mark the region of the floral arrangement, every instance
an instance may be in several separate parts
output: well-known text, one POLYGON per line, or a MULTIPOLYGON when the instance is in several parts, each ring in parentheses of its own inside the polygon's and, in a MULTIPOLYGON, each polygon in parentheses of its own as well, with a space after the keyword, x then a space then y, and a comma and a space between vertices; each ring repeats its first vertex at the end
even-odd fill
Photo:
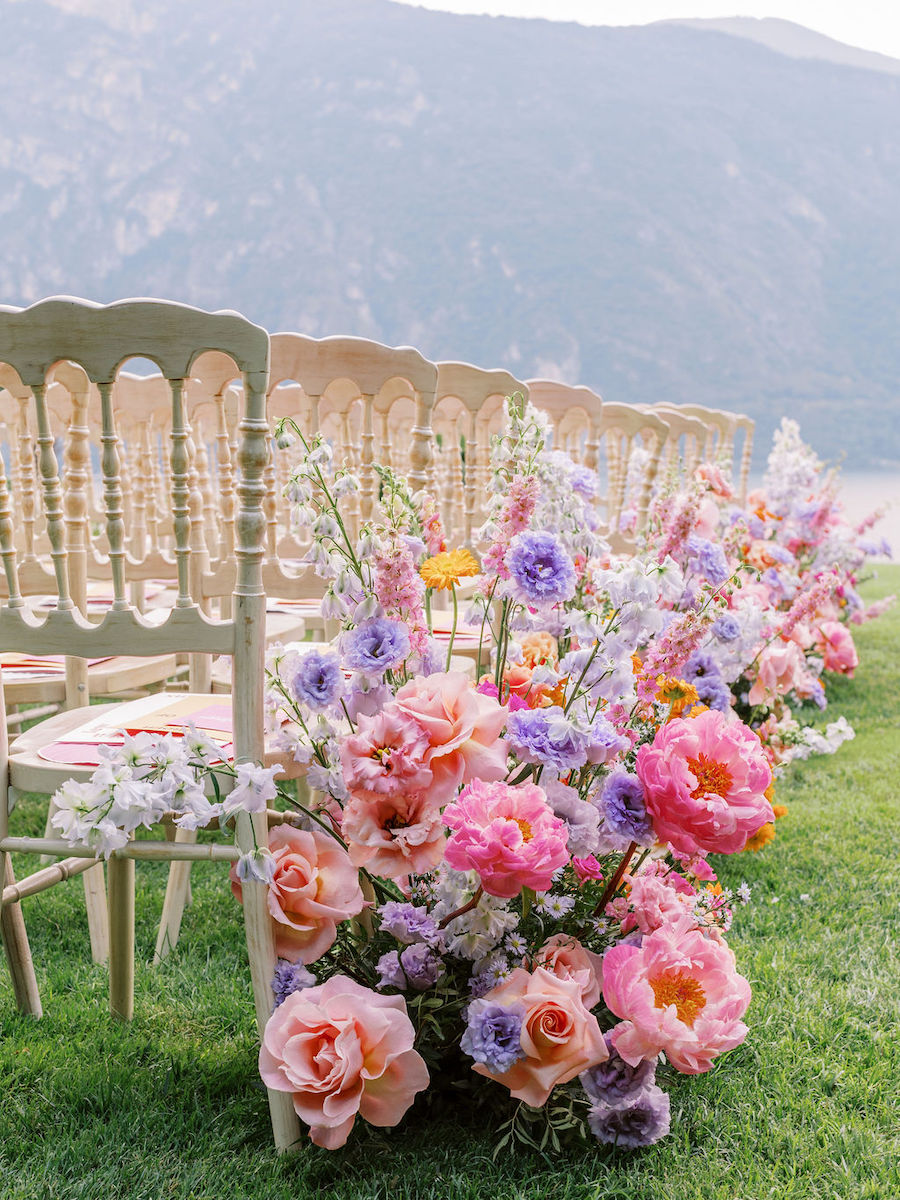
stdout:
POLYGON ((285 811, 264 845, 240 859, 231 875, 236 898, 249 878, 266 882, 279 959, 258 1068, 268 1087, 289 1092, 314 1144, 333 1149, 345 1144, 358 1118, 380 1128, 398 1124, 422 1092, 450 1084, 503 1114, 498 1145, 515 1138, 555 1149, 577 1135, 628 1148, 652 1145, 670 1130, 669 1098, 656 1078, 661 1061, 682 1074, 700 1074, 745 1040, 750 988, 725 940, 736 906, 749 900, 749 888, 723 889, 708 856, 758 849, 775 835, 774 779, 792 756, 832 751, 853 732, 841 719, 821 733, 799 725, 786 702, 824 704, 824 672, 852 673, 857 661, 847 623, 866 618, 854 586, 868 547, 839 521, 834 489, 787 424, 777 440, 765 488, 742 512, 720 467, 705 463, 685 485, 666 480, 655 495, 647 536, 631 556, 613 556, 603 538, 598 479, 559 452, 548 451, 544 416, 515 397, 492 453, 492 495, 477 547, 447 549, 437 503, 382 468, 378 517, 356 529, 344 506, 359 484, 320 438, 309 443, 289 421, 278 429, 279 444, 299 439, 302 456, 288 487, 297 526, 310 532, 312 560, 326 584, 323 611, 342 626, 334 642, 275 648, 268 660, 267 736, 300 785, 277 779, 284 769, 224 764, 204 736, 130 739, 87 784, 69 784, 58 794, 55 827, 106 852, 167 811, 190 829, 276 804, 285 811))

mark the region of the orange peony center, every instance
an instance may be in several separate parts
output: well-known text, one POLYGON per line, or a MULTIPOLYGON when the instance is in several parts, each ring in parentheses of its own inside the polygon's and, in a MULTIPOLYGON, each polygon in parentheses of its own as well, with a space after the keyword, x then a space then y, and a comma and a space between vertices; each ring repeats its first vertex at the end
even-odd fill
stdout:
POLYGON ((520 820, 516 819, 514 823, 518 825, 524 842, 528 842, 533 839, 533 833, 532 828, 529 822, 525 820, 520 820))
POLYGON ((658 977, 649 981, 654 993, 654 1003, 657 1008, 666 1008, 671 1005, 675 1005, 678 1019, 691 1028, 697 1016, 706 1004, 705 992, 699 982, 693 978, 682 973, 675 973, 658 977))
POLYGON ((701 753, 697 759, 687 758, 687 764, 691 772, 697 780, 697 785, 691 794, 692 798, 697 798, 710 793, 714 793, 726 799, 732 787, 732 775, 725 765, 707 757, 701 753))

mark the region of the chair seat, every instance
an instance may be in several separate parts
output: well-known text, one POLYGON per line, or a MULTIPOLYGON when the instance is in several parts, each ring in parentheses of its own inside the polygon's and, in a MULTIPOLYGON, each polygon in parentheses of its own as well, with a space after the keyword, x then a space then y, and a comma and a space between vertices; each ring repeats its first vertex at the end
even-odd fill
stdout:
MULTIPOLYGON (((174 674, 177 668, 176 656, 172 654, 147 657, 129 656, 116 656, 90 666, 88 671, 89 691, 92 696, 104 696, 115 695, 166 680, 174 674)), ((45 676, 23 672, 18 679, 14 661, 26 658, 20 655, 4 655, 4 692, 7 705, 38 703, 64 703, 66 696, 64 669, 45 676)))

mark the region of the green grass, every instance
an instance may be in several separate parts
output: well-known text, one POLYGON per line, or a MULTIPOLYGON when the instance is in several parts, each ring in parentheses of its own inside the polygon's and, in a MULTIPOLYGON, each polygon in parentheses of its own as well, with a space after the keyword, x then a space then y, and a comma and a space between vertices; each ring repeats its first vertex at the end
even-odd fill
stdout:
MULTIPOLYGON (((855 679, 831 683, 829 718, 845 713, 858 735, 834 756, 794 765, 778 796, 790 809, 773 846, 718 864, 726 882, 750 881, 755 902, 739 912, 730 940, 754 988, 749 1039, 706 1076, 665 1078, 672 1095, 672 1135, 656 1147, 634 1155, 594 1147, 554 1161, 518 1149, 492 1161, 492 1134, 465 1106, 431 1124, 419 1109, 396 1132, 354 1134, 349 1149, 334 1155, 307 1145, 299 1155, 279 1159, 270 1147, 265 1098, 257 1080, 251 1002, 239 914, 219 868, 196 868, 193 900, 176 953, 160 968, 138 967, 135 1021, 123 1028, 106 1014, 106 972, 91 965, 80 886, 76 881, 26 902, 26 915, 42 988, 45 1016, 38 1024, 15 1015, 7 977, 0 972, 0 1200, 215 1198, 453 1198, 606 1200, 895 1200, 900 1194, 900 961, 898 930, 900 842, 900 609, 857 632, 862 664, 855 679)), ((138 869, 138 947, 145 962, 151 952, 162 901, 165 869, 142 865, 138 869)), ((870 598, 900 588, 900 567, 890 567, 865 589, 870 598)), ((40 831, 42 811, 36 803, 17 819, 40 831)))

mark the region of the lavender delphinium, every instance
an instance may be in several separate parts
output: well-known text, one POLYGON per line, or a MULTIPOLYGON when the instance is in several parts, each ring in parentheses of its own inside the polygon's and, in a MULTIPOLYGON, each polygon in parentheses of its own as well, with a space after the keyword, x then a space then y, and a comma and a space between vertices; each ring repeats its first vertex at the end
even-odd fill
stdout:
POLYGON ((632 1100, 616 1106, 601 1102, 593 1105, 588 1111, 588 1123, 598 1141, 626 1148, 638 1148, 652 1145, 668 1134, 670 1126, 670 1103, 668 1095, 655 1085, 644 1089, 632 1100))
POLYGON ((575 571, 572 559, 558 538, 551 533, 526 531, 518 534, 513 538, 505 559, 506 566, 510 573, 515 598, 532 607, 553 605, 571 599, 575 592, 575 571))
POLYGON ((646 809, 643 790, 639 778, 620 768, 608 776, 599 798, 599 807, 604 820, 605 828, 621 838, 626 843, 635 842, 641 845, 652 845, 654 836, 651 822, 646 809))
POLYGON ((280 959, 277 963, 271 985, 274 997, 274 1008, 278 1007, 293 993, 315 985, 317 981, 312 972, 301 962, 293 963, 289 961, 280 959))
POLYGON ((386 670, 396 668, 410 655, 410 644, 408 628, 401 622, 385 617, 376 617, 363 622, 341 636, 341 647, 344 663, 349 669, 371 675, 382 675, 386 670))
POLYGON ((633 1098, 641 1091, 655 1083, 656 1060, 652 1058, 642 1060, 634 1068, 621 1057, 615 1048, 610 1031, 603 1036, 610 1055, 606 1060, 590 1068, 578 1077, 587 1094, 593 1102, 615 1106, 633 1098))
POLYGON ((521 1031, 525 1013, 524 1006, 519 1005, 505 1006, 486 999, 474 999, 467 1010, 467 1027, 461 1039, 460 1045, 464 1052, 496 1074, 507 1072, 525 1054, 521 1046, 521 1031))
POLYGON ((287 680, 288 689, 293 699, 315 710, 321 710, 330 706, 339 699, 343 691, 344 678, 338 656, 333 653, 323 653, 312 650, 302 655, 287 680))

